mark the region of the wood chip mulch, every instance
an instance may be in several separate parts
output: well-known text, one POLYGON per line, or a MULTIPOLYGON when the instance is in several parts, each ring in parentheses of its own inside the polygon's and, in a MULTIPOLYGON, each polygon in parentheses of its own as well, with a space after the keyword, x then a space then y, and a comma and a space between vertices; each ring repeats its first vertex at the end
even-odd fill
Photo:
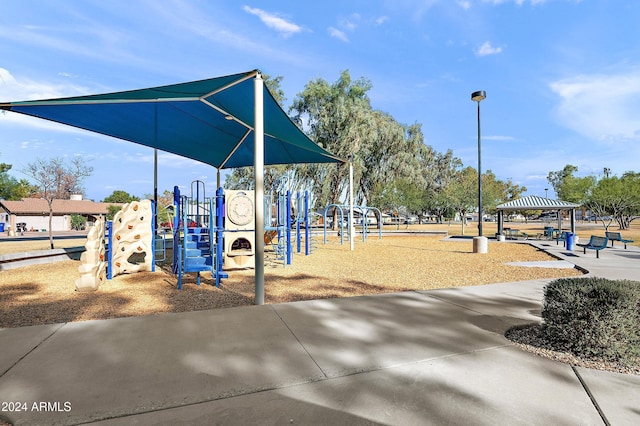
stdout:
MULTIPOLYGON (((270 252, 266 255, 265 278, 265 302, 269 304, 312 299, 346 297, 415 290, 424 290, 581 275, 577 269, 558 269, 509 266, 507 262, 555 260, 545 253, 527 244, 491 243, 487 254, 472 254, 472 241, 443 241, 440 237, 414 236, 410 237, 369 237, 366 242, 356 240, 355 251, 350 251, 347 241, 343 246, 336 237, 323 244, 321 240, 311 255, 295 254, 291 265, 283 266, 270 252)), ((187 274, 181 292, 176 289, 177 279, 168 269, 118 276, 102 285, 96 292, 76 292, 74 282, 78 275, 78 261, 66 261, 57 263, 0 271, 0 328, 156 314, 166 312, 183 312, 251 305, 254 301, 254 270, 229 271, 229 278, 224 280, 219 288, 213 286, 209 275, 203 274, 202 285, 196 286, 195 274, 187 274)))

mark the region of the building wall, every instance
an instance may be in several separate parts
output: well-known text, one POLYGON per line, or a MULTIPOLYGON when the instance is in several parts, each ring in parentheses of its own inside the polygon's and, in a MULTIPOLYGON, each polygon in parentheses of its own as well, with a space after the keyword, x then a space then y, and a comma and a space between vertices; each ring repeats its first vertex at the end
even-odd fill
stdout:
MULTIPOLYGON (((32 228, 35 230, 49 230, 49 216, 35 215, 31 216, 27 215, 13 215, 15 219, 8 222, 17 224, 22 222, 26 223, 26 228, 29 232, 32 228)), ((69 215, 56 216, 54 215, 52 219, 52 231, 65 231, 71 229, 70 219, 69 215)))

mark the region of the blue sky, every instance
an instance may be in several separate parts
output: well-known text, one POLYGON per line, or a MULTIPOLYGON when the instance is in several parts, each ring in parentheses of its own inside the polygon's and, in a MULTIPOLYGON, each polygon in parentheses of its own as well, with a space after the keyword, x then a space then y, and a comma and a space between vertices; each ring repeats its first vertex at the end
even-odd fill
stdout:
MULTIPOLYGON (((530 195, 544 195, 549 171, 561 170, 568 163, 579 167, 578 175, 601 175, 604 167, 619 175, 629 170, 640 171, 640 2, 634 0, 330 0, 319 1, 251 0, 239 3, 219 0, 112 0, 108 1, 2 0, 0 20, 0 101, 17 101, 127 90, 201 79, 256 69, 272 76, 282 76, 287 108, 308 81, 320 78, 333 83, 346 68, 353 78, 366 77, 374 85, 369 94, 373 107, 390 114, 403 124, 422 123, 426 142, 440 152, 449 149, 467 165, 477 167, 477 105, 469 99, 472 91, 485 90, 488 98, 481 103, 483 169, 490 169, 499 177, 527 187, 530 195)), ((100 200, 117 188, 139 196, 153 192, 153 150, 141 146, 10 113, 0 114, 0 162, 13 164, 12 176, 23 178, 19 171, 35 158, 84 156, 96 170, 85 183, 88 198, 100 200)), ((212 193, 215 186, 215 168, 160 152, 159 190, 172 189, 175 184, 187 189, 193 179, 203 179, 212 193)))

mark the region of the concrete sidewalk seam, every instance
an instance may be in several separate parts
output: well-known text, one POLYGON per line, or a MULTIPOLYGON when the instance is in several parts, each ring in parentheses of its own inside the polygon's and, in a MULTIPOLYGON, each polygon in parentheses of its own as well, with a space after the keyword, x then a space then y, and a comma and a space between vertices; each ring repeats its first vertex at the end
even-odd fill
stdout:
POLYGON ((11 370, 25 358, 32 353, 48 340, 55 334, 63 327, 68 323, 61 323, 47 336, 43 339, 36 345, 28 351, 15 362, 4 371, 0 375, 0 379, 11 370))
POLYGON ((587 394, 594 407, 602 419, 606 426, 611 426, 611 425, 607 418, 605 414, 599 405, 593 394, 586 383, 583 379, 574 365, 570 365, 573 371, 580 383, 583 388, 587 394))
POLYGON ((305 346, 301 341, 278 312, 274 305, 269 305, 274 312, 278 317, 283 324, 289 331, 296 340, 300 346, 311 360, 317 367, 325 378, 329 378, 329 377, 322 367, 318 363, 310 353, 305 346))

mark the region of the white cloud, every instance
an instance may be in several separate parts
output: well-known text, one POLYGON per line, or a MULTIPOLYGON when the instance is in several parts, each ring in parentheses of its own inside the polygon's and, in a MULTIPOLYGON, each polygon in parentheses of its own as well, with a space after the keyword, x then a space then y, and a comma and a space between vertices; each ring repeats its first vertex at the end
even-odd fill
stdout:
POLYGON ((342 28, 346 30, 351 32, 355 31, 355 30, 361 21, 361 17, 359 14, 355 13, 351 14, 348 18, 344 18, 340 20, 339 25, 342 28))
POLYGON ((517 139, 511 136, 497 135, 496 135, 489 136, 483 136, 482 139, 486 140, 499 141, 503 141, 507 142, 514 141, 517 139))
POLYGON ((550 84, 551 90, 560 97, 560 102, 556 108, 557 119, 565 126, 591 139, 601 141, 640 140, 640 117, 637 113, 640 109, 640 73, 634 71, 627 73, 606 75, 602 74, 586 75, 581 75, 556 81, 550 84))
MULTIPOLYGON (((528 0, 483 0, 484 3, 490 3, 496 5, 512 2, 520 6, 528 2, 526 1, 528 0)), ((535 6, 536 5, 545 3, 548 0, 529 0, 529 4, 530 3, 535 6)), ((577 0, 575 1, 579 1, 581 0, 577 0)))
POLYGON ((381 16, 375 19, 375 23, 378 25, 382 25, 383 24, 389 20, 389 17, 387 16, 381 16))
POLYGON ((0 93, 3 95, 1 101, 16 101, 44 99, 83 94, 87 94, 87 89, 78 86, 67 84, 51 84, 35 82, 22 78, 18 80, 5 68, 0 68, 0 93))
POLYGON ((257 8, 252 8, 248 6, 243 6, 243 10, 248 13, 255 15, 268 27, 275 30, 284 36, 287 37, 291 35, 302 31, 302 27, 294 23, 288 21, 281 17, 257 8))
POLYGON ((480 57, 485 56, 491 55, 498 54, 502 52, 502 48, 500 47, 493 47, 489 41, 485 41, 476 51, 475 54, 480 57))
POLYGON ((465 10, 469 10, 471 7, 471 5, 470 1, 466 0, 458 0, 457 3, 461 8, 465 10))
POLYGON ((329 27, 327 30, 331 37, 337 38, 338 39, 344 42, 349 42, 348 38, 344 32, 333 27, 329 27))

